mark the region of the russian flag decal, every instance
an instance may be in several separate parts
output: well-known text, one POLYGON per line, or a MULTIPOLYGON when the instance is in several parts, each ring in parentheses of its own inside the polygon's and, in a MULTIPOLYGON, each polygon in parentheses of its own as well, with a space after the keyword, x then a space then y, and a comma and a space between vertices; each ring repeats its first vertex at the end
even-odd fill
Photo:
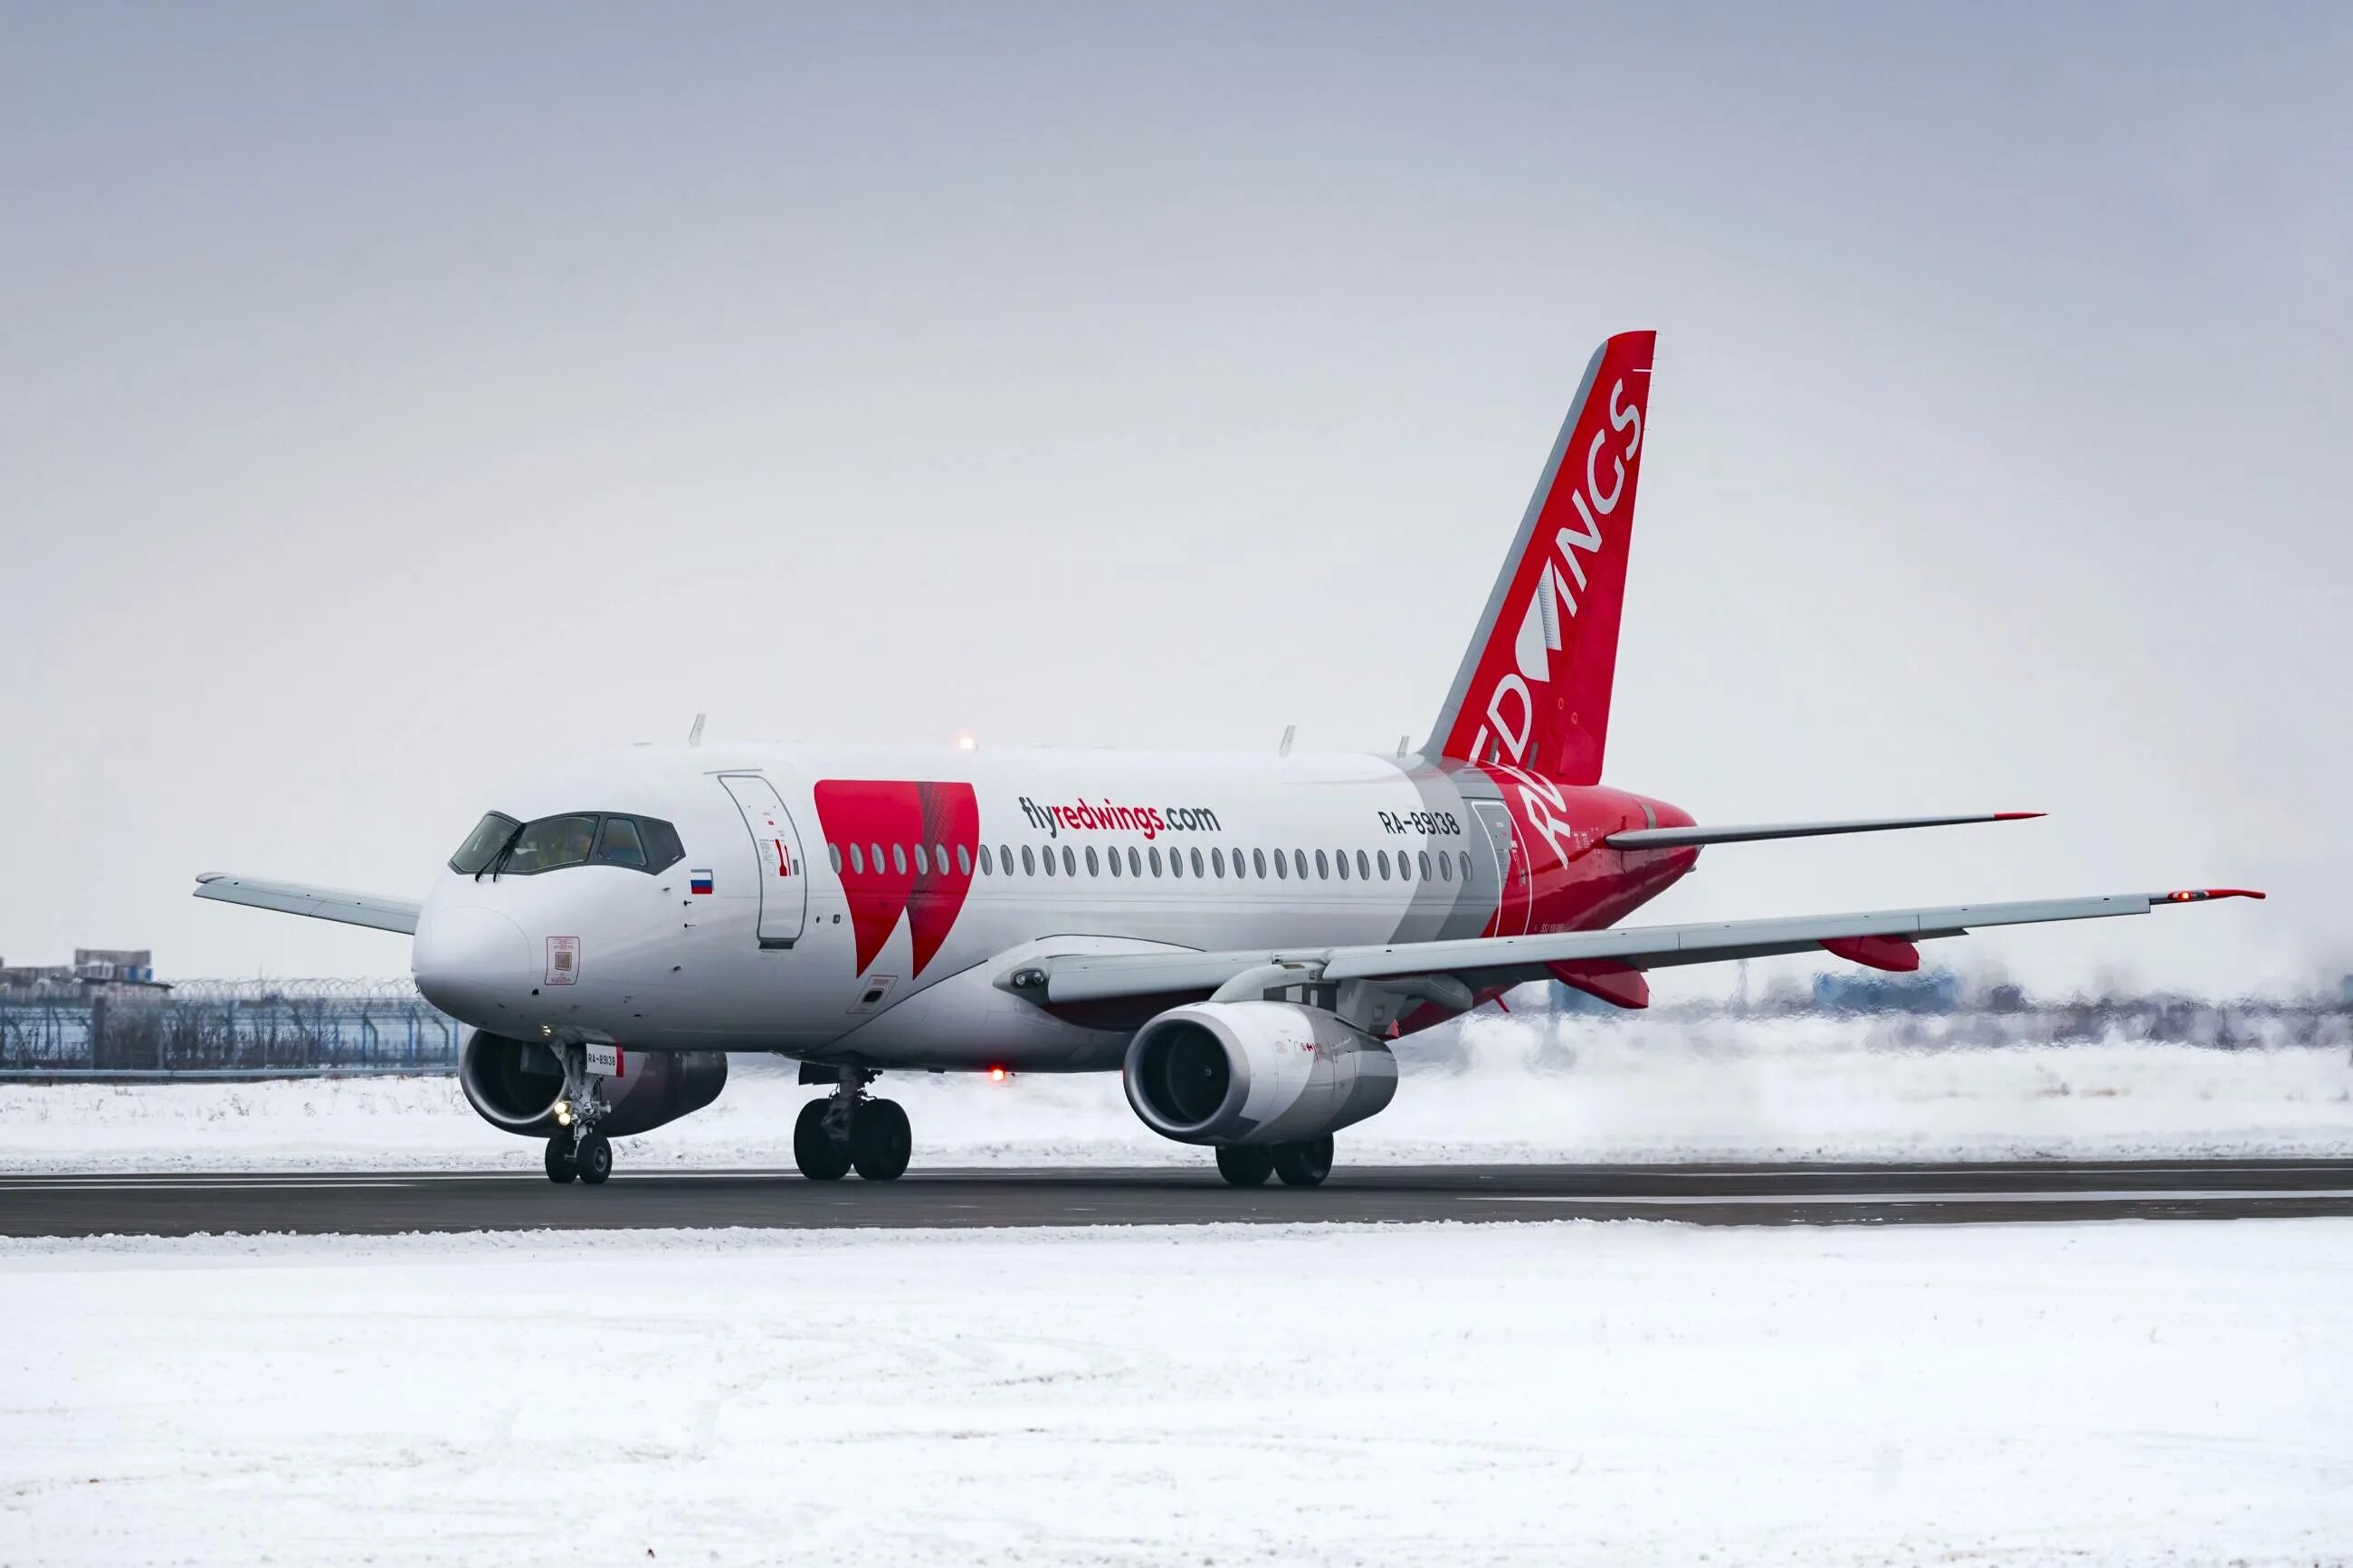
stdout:
POLYGON ((697 895, 709 895, 714 892, 713 872, 709 869, 692 869, 690 874, 691 893, 697 895))

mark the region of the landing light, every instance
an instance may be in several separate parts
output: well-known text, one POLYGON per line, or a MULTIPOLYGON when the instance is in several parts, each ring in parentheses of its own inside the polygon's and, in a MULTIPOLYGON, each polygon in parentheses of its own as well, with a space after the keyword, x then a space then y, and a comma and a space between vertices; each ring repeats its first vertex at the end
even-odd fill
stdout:
POLYGON ((988 1068, 987 1076, 991 1082, 1003 1082, 1010 1076, 1002 1066, 988 1068))
POLYGON ((560 1100, 554 1106, 554 1115, 559 1126, 570 1126, 572 1120, 572 1110, 567 1100, 560 1100))
POLYGON ((956 738, 955 745, 958 750, 967 752, 976 750, 976 737, 969 733, 963 733, 956 738))

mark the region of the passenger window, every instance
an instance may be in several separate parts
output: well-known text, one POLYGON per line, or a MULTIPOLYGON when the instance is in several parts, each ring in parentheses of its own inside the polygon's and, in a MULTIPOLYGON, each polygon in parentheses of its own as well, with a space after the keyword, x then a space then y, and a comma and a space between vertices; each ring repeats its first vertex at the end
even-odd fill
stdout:
POLYGON ((1425 849, 1418 854, 1419 878, 1425 882, 1431 878, 1430 858, 1425 849))
POLYGON ((894 874, 903 876, 909 871, 905 846, 895 843, 892 847, 892 862, 894 874))
POLYGON ((1077 873, 1075 857, 1071 848, 1066 845, 1061 849, 1062 865, 1066 875, 1075 877, 1077 873))
POLYGON ((1441 851, 1438 858, 1438 865, 1441 880, 1451 882, 1452 878, 1451 868, 1452 865, 1451 857, 1441 851))
POLYGON ((583 814, 545 818, 525 825, 497 869, 500 873, 523 875, 586 863, 595 842, 598 820, 595 816, 583 814))
POLYGON ((1091 845, 1084 853, 1089 876, 1097 876, 1101 874, 1097 851, 1091 845))
POLYGON ((1141 853, 1134 846, 1129 846, 1126 851, 1127 863, 1131 876, 1139 878, 1143 875, 1141 853))
POLYGON ((1273 856, 1273 864, 1275 875, 1278 879, 1287 879, 1288 873, 1288 858, 1286 853, 1278 849, 1273 856))
POLYGON ((1335 852, 1334 858, 1339 879, 1344 880, 1349 879, 1349 867, 1347 851, 1342 850, 1335 852))
POLYGON ((1120 849, 1115 847, 1106 851, 1109 873, 1114 878, 1123 876, 1123 862, 1120 849))
POLYGON ((849 847, 849 853, 850 868, 853 873, 863 874, 865 867, 860 847, 853 842, 849 847))
POLYGON ((1009 876, 1013 873, 1014 858, 1010 847, 1001 844, 998 847, 998 859, 1004 874, 1009 876))
POLYGON ((979 848, 979 867, 982 874, 993 874, 992 854, 989 847, 984 844, 979 848))
POLYGON ((1473 879, 1472 864, 1470 853, 1466 850, 1460 853, 1460 863, 1462 880, 1467 883, 1473 879))
POLYGON ((1149 851, 1149 859, 1151 873, 1155 879, 1164 875, 1161 851, 1155 846, 1149 851))
POLYGON ((970 851, 965 846, 958 845, 955 853, 959 875, 968 878, 973 874, 974 868, 970 851))
POLYGON ((1380 879, 1385 881, 1390 879, 1390 868, 1388 852, 1383 849, 1376 852, 1375 859, 1380 879))
POLYGON ((1254 874, 1261 880, 1267 877, 1267 862, 1263 848, 1254 848, 1250 851, 1254 874))
POLYGON ((882 849, 879 843, 871 843, 869 847, 872 868, 875 874, 880 875, 883 873, 886 864, 882 849))
POLYGON ((1182 851, 1173 848, 1168 853, 1168 862, 1171 877, 1182 879, 1184 873, 1182 851))
POLYGON ((1367 855, 1360 849, 1355 852, 1355 859, 1359 879, 1370 880, 1371 871, 1367 855))
POLYGON ((933 847, 934 864, 937 867, 940 875, 944 876, 948 874, 950 859, 946 846, 936 842, 933 847))
POLYGON ((1205 871, 1202 854, 1197 847, 1189 851, 1192 875, 1197 879, 1203 878, 1205 871))
POLYGON ((1209 858, 1214 874, 1221 879, 1226 876, 1225 861, 1221 848, 1214 847, 1210 852, 1209 858))
POLYGON ((1036 872, 1032 847, 1024 844, 1021 850, 1021 858, 1024 874, 1034 876, 1036 872))
POLYGON ((838 844, 828 841, 827 847, 828 859, 831 869, 838 876, 842 872, 844 863, 841 850, 838 844))
POLYGON ((604 818, 594 858, 597 863, 644 869, 646 858, 635 821, 628 816, 609 816, 604 818))
POLYGON ((1315 870, 1318 879, 1329 879, 1328 865, 1325 852, 1319 848, 1314 855, 1315 870))
POLYGON ((930 868, 924 847, 918 842, 913 848, 913 858, 917 875, 928 875, 930 868))

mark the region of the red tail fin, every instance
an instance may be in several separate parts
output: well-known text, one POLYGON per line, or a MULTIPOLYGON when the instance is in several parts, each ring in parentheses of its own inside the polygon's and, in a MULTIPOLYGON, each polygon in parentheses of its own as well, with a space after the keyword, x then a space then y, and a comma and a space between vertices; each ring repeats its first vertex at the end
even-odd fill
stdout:
POLYGON ((1424 754, 1516 765, 1571 784, 1599 783, 1604 753, 1655 334, 1643 331, 1613 335, 1594 354, 1424 754))

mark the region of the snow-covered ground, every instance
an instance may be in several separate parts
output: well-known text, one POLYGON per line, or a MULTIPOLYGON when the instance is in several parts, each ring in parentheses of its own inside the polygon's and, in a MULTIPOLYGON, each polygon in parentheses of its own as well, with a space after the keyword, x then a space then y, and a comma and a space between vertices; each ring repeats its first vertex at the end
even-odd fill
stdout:
POLYGON ((2340 1563, 2353 1545, 2353 1356, 2342 1323, 2353 1280, 2353 1221, 1739 1231, 1629 1224, 944 1232, 649 1233, 604 1236, 0 1243, 0 1559, 16 1565, 187 1562, 1019 1563, 2340 1563))
MULTIPOLYGON (((1408 1045, 1405 1079, 1390 1110, 1341 1136, 1347 1162, 1794 1158, 2353 1154, 2353 1064, 2343 1048, 2277 1047, 2221 1050, 2136 1040, 1907 1050, 1870 1021, 1812 1018, 1761 1023, 1574 1018, 1553 1024, 1491 1016, 1466 1026, 1467 1068, 1417 1064, 1408 1045)), ((0 1170, 533 1167, 536 1145, 496 1132, 472 1115, 450 1079, 118 1087, 0 1085, 0 1170)), ((880 1088, 910 1110, 920 1165, 1196 1163, 1201 1154, 1148 1133, 1125 1105, 1116 1076, 1021 1077, 1007 1082, 894 1074, 880 1088)), ((710 1110, 620 1145, 622 1168, 788 1164, 790 1119, 806 1097, 787 1066, 740 1058, 726 1092, 710 1110)))

